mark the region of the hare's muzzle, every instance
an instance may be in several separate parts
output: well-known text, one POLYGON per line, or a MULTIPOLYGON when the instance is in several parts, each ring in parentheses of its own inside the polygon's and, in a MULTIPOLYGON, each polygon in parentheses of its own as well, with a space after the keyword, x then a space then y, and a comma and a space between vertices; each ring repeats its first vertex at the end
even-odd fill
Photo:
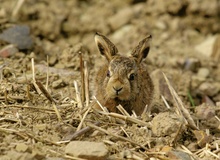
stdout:
POLYGON ((114 91, 115 89, 116 95, 119 95, 119 92, 122 91, 123 87, 113 87, 114 91))

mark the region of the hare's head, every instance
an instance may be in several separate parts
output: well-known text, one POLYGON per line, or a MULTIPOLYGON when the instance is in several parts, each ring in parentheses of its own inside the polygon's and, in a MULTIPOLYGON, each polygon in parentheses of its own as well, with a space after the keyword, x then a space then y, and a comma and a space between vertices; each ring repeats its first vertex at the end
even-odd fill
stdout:
POLYGON ((106 69, 104 74, 105 76, 104 81, 102 86, 105 91, 105 96, 109 99, 117 99, 123 101, 135 99, 140 90, 139 85, 143 79, 140 77, 142 77, 141 72, 141 66, 140 64, 143 59, 147 57, 150 47, 149 40, 150 42, 151 36, 146 37, 146 38, 139 42, 138 46, 134 49, 130 56, 128 57, 118 54, 118 51, 114 44, 107 38, 104 36, 98 33, 96 33, 95 37, 95 41, 98 48, 101 54, 105 56, 108 61, 108 69, 106 69))

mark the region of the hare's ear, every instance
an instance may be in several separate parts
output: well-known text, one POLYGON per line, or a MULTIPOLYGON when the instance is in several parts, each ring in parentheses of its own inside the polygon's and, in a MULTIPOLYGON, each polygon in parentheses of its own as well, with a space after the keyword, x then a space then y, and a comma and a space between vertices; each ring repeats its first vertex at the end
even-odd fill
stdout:
POLYGON ((133 57, 137 58, 137 62, 139 63, 143 60, 142 59, 146 58, 150 49, 150 42, 152 38, 152 36, 150 35, 148 36, 141 41, 139 43, 137 47, 135 48, 134 49, 131 54, 133 57))
POLYGON ((103 35, 99 33, 96 33, 95 37, 95 41, 98 48, 101 54, 105 56, 106 57, 109 62, 115 54, 116 55, 118 51, 114 44, 107 38, 103 35))

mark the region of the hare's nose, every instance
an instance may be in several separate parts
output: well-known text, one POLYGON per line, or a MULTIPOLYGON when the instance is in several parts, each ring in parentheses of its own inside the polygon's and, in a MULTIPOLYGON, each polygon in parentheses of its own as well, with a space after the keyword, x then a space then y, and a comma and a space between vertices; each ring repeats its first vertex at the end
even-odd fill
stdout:
POLYGON ((113 87, 113 88, 116 92, 117 96, 118 95, 120 91, 121 91, 123 87, 113 87))

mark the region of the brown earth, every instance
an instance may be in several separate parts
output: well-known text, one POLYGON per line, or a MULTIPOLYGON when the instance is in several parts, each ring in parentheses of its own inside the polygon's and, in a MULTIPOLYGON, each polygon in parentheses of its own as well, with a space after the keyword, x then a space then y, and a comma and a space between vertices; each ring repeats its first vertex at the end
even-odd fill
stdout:
POLYGON ((98 142, 103 142, 108 150, 107 159, 172 159, 176 160, 185 159, 196 159, 201 160, 220 159, 220 71, 220 0, 198 0, 194 1, 186 0, 142 0, 106 1, 84 0, 80 1, 74 0, 32 0, 26 1, 0 0, 0 73, 1 78, 0 101, 0 159, 9 160, 44 159, 48 160, 77 159, 74 155, 65 154, 65 148, 70 140, 98 142), (126 117, 126 120, 119 118, 120 115, 101 113, 88 109, 85 97, 81 96, 82 104, 75 93, 84 94, 81 75, 80 59, 87 62, 89 71, 89 95, 91 102, 94 88, 92 80, 95 76, 95 71, 103 64, 104 58, 100 56, 94 42, 94 36, 97 31, 107 36, 118 48, 121 53, 128 53, 145 37, 150 33, 153 37, 150 52, 145 62, 150 72, 156 88, 155 104, 150 115, 145 114, 140 117, 126 117), (22 25, 29 26, 30 34, 17 39, 12 36, 22 31, 13 27, 22 25), (170 92, 162 72, 166 75, 177 93, 174 97, 170 92), (161 95, 166 99, 168 106, 163 102, 161 95), (2 38, 3 32, 9 40, 2 38), (74 82, 77 82, 79 90, 74 86, 74 82), (27 39, 27 44, 23 46, 18 45, 23 44, 27 39))

